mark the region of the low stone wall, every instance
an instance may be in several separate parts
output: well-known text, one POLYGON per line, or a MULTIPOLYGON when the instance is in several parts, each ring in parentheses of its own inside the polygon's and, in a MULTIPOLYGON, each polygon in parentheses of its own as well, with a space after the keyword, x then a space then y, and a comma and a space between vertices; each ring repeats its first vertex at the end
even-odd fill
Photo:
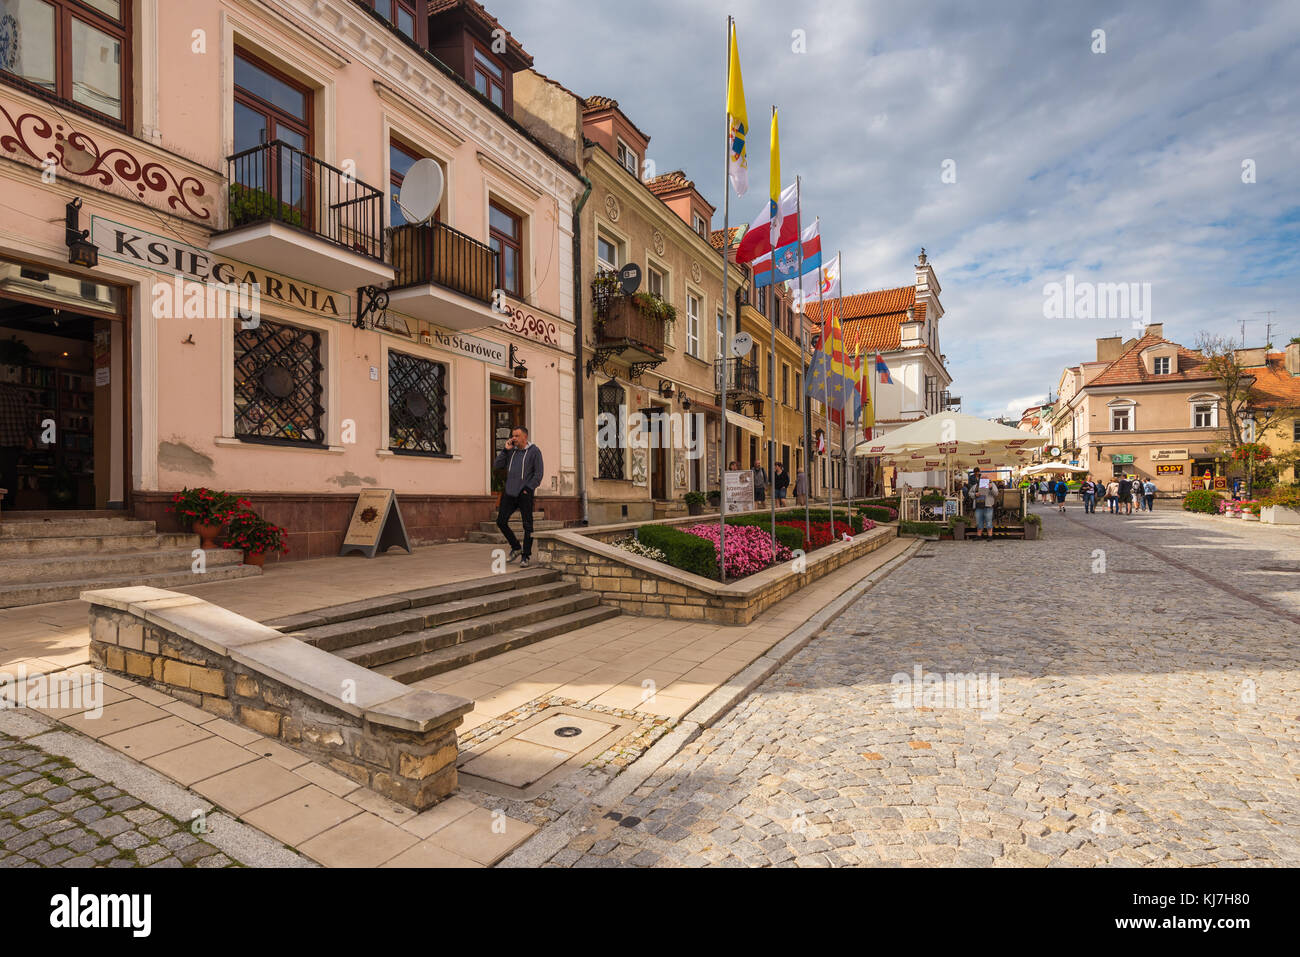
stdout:
MULTIPOLYGON (((841 541, 814 551, 802 559, 802 570, 796 570, 792 562, 783 563, 732 583, 724 584, 640 557, 609 543, 629 536, 642 522, 539 533, 533 543, 537 561, 560 571, 566 579, 600 595, 602 601, 632 614, 746 625, 765 609, 821 577, 886 544, 898 535, 896 525, 881 525, 846 542, 841 541)), ((697 516, 658 524, 692 524, 709 519, 697 516)))
POLYGON ((90 603, 90 657, 98 667, 146 683, 185 702, 279 740, 362 785, 416 810, 426 809, 452 793, 457 783, 457 728, 474 703, 468 699, 411 688, 251 620, 191 596, 148 586, 84 592, 80 598, 90 603))

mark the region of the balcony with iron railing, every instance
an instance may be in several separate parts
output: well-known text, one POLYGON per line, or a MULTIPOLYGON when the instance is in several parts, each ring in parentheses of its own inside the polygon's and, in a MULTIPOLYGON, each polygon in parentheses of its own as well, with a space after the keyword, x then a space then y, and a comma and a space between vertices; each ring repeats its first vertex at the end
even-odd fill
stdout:
POLYGON ((358 286, 392 280, 394 270, 386 264, 383 226, 384 192, 283 141, 277 140, 231 155, 227 160, 227 229, 211 237, 210 250, 333 290, 349 290, 358 286))
POLYGON ((664 313, 666 309, 671 316, 671 311, 659 298, 646 294, 624 294, 614 274, 602 273, 592 282, 593 300, 593 323, 598 359, 616 358, 644 369, 653 367, 665 361, 666 325, 669 320, 664 313))
POLYGON ((389 292, 389 309, 453 330, 480 328, 501 320, 491 309, 498 278, 498 253, 490 246, 441 222, 400 225, 391 231, 390 245, 395 276, 389 292))
POLYGON ((724 374, 726 379, 726 399, 730 407, 738 409, 742 406, 747 406, 753 411, 760 413, 764 396, 760 388, 759 369, 756 363, 742 357, 719 358, 715 362, 715 379, 716 401, 721 407, 722 401, 722 387, 724 374))

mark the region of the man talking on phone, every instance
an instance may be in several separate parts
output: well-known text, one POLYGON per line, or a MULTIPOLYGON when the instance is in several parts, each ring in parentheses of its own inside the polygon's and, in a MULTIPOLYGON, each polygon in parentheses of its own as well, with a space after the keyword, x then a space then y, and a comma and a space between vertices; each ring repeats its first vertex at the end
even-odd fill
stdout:
POLYGON ((495 461, 495 468, 505 469, 507 473, 504 492, 500 502, 497 524, 512 549, 508 564, 521 559, 521 567, 529 567, 532 548, 533 516, 535 491, 542 481, 544 470, 542 453, 537 446, 530 444, 528 429, 521 426, 513 428, 510 438, 495 461), (516 509, 520 512, 524 536, 522 548, 508 522, 516 509))

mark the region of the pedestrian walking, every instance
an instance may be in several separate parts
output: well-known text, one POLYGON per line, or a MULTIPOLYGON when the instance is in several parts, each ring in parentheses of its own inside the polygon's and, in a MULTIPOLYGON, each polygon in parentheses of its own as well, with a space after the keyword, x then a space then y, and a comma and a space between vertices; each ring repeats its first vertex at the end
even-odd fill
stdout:
POLYGON ((1046 504, 1051 502, 1052 498, 1052 491, 1050 482, 1045 478, 1039 482, 1039 491, 1042 502, 1046 504))
POLYGON ((543 457, 540 449, 529 442, 529 429, 520 426, 513 429, 510 438, 495 461, 495 468, 505 469, 507 474, 505 488, 500 501, 497 524, 511 548, 508 564, 520 560, 521 567, 528 567, 531 559, 535 492, 544 475, 543 457), (520 514, 524 537, 522 547, 510 526, 509 521, 516 509, 520 514))
POLYGON ((773 482, 776 504, 779 507, 784 507, 790 480, 783 463, 777 462, 774 467, 775 472, 774 483, 773 482))
POLYGON ((767 477, 765 470, 760 463, 755 462, 752 470, 753 474, 754 500, 756 504, 761 504, 765 502, 766 495, 767 477))
POLYGON ((1080 490, 1085 510, 1085 514, 1095 514, 1096 491, 1097 493, 1096 485, 1086 473, 1080 485, 1080 490))
POLYGON ((1132 480, 1128 475, 1124 475, 1118 482, 1118 503, 1123 514, 1127 515, 1131 515, 1133 506, 1132 497, 1132 480))
POLYGON ((799 469, 796 474, 795 483, 795 493, 796 501, 799 506, 803 506, 807 504, 808 487, 807 478, 803 469, 799 469))
POLYGON ((1153 513, 1154 507, 1154 500, 1157 490, 1156 485, 1152 479, 1148 478, 1144 484, 1143 489, 1146 510, 1153 513))
POLYGON ((997 489, 992 481, 982 480, 972 487, 976 521, 976 538, 984 537, 991 540, 992 536, 994 508, 997 500, 997 489))
POLYGON ((1065 507, 1065 503, 1068 493, 1068 486, 1064 479, 1057 479, 1054 490, 1055 496, 1055 500, 1058 506, 1058 510, 1063 513, 1066 511, 1065 507))
POLYGON ((1110 482, 1106 486, 1106 496, 1108 508, 1110 514, 1118 514, 1119 482, 1113 477, 1110 482))

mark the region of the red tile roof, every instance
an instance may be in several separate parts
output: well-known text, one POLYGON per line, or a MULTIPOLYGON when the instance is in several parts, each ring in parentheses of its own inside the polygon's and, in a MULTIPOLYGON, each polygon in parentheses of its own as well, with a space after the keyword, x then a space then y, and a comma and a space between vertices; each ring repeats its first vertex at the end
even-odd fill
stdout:
POLYGON ((646 185, 656 196, 662 196, 684 190, 695 190, 695 183, 688 179, 682 170, 677 170, 659 175, 648 181, 646 185))
POLYGON ((1265 396, 1269 408, 1286 407, 1300 407, 1300 376, 1293 376, 1287 370, 1285 364, 1285 353, 1272 353, 1267 356, 1266 365, 1262 367, 1248 368, 1247 372, 1255 377, 1255 389, 1265 396))
MULTIPOLYGON (((730 237, 728 246, 735 246, 743 235, 746 228, 745 226, 734 226, 729 228, 728 232, 730 237)), ((719 250, 723 250, 723 230, 713 230, 710 235, 710 241, 714 248, 719 250)))
POLYGON ((1212 379, 1212 375, 1205 370, 1205 356, 1153 333, 1148 333, 1136 341, 1089 383, 1087 387, 1150 384, 1171 381, 1192 381, 1212 379), (1141 353, 1148 348, 1162 343, 1177 346, 1177 371, 1164 375, 1155 375, 1147 372, 1141 358, 1141 353))
POLYGON ((901 323, 908 321, 907 308, 914 307, 914 320, 924 320, 926 313, 926 303, 916 303, 915 286, 906 286, 846 296, 834 302, 810 303, 806 306, 806 313, 811 321, 820 325, 825 312, 833 306, 843 322, 846 351, 899 351, 901 347, 901 323))

